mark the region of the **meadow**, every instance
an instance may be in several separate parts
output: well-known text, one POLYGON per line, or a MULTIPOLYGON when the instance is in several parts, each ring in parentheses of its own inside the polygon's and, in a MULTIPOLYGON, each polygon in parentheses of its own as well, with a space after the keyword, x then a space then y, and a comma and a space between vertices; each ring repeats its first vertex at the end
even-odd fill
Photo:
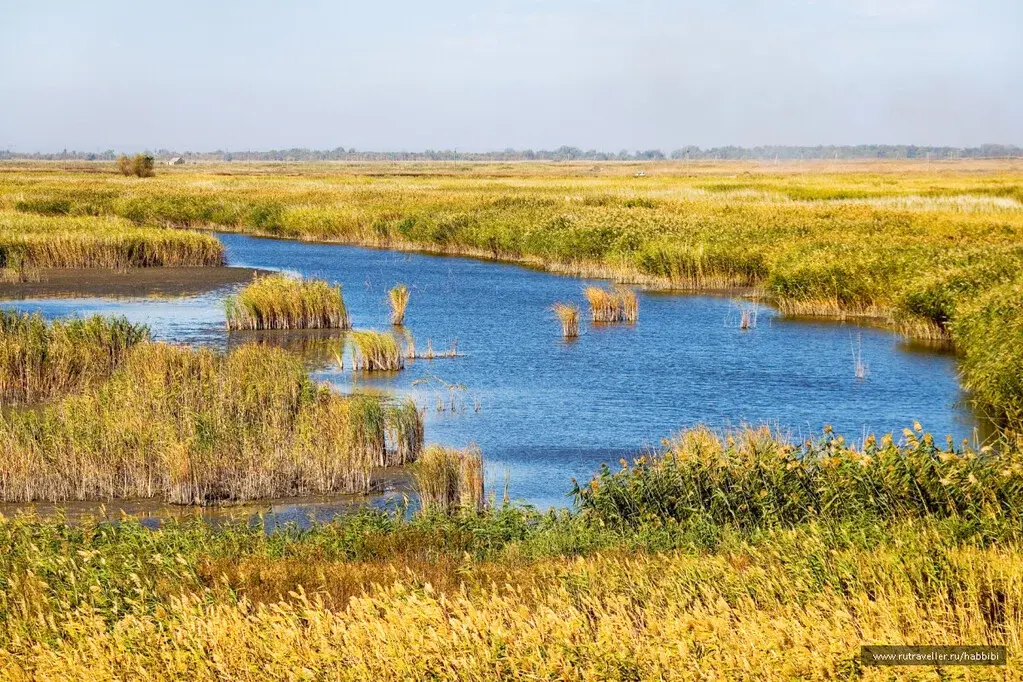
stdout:
POLYGON ((801 446, 754 429, 712 437, 704 431, 682 433, 659 452, 578 488, 578 510, 548 513, 494 504, 485 509, 408 515, 367 510, 304 529, 289 527, 267 535, 258 525, 170 522, 152 531, 129 519, 117 524, 70 524, 27 517, 0 520, 0 651, 0 673, 10 680, 142 677, 146 679, 492 679, 522 677, 538 679, 1020 679, 1023 578, 1018 487, 1023 477, 1018 453, 993 466, 984 452, 937 445, 923 432, 907 448, 885 443, 855 451, 832 436, 801 446), (1009 668, 864 668, 858 657, 861 643, 1004 643, 1009 649, 1009 668), (701 505, 698 492, 681 498, 693 513, 660 508, 649 493, 669 480, 679 489, 698 491, 716 477, 721 501, 701 505), (946 493, 933 505, 923 504, 909 488, 888 484, 882 506, 876 503, 872 485, 887 480, 930 480, 943 476, 946 493), (778 466, 800 446, 819 453, 804 467, 778 466), (805 478, 832 458, 840 479, 805 478), (846 486, 840 502, 821 506, 817 501, 857 479, 864 485, 846 486), (816 496, 784 501, 773 495, 802 487, 816 496), (864 457, 878 462, 866 477, 856 474, 864 457), (781 512, 731 515, 744 507, 781 512), (640 514, 622 514, 630 499, 640 514))
POLYGON ((792 315, 872 318, 912 336, 953 345, 963 358, 963 383, 984 414, 1018 428, 1023 414, 1023 318, 1020 314, 1020 274, 1023 257, 1023 167, 1015 160, 996 161, 760 164, 696 163, 626 164, 607 163, 403 164, 220 164, 162 171, 155 179, 124 178, 102 164, 85 164, 65 170, 55 165, 11 163, 0 172, 0 210, 27 224, 85 220, 117 220, 142 230, 159 227, 240 230, 260 235, 450 253, 515 261, 552 270, 679 290, 724 290, 754 292, 792 315))

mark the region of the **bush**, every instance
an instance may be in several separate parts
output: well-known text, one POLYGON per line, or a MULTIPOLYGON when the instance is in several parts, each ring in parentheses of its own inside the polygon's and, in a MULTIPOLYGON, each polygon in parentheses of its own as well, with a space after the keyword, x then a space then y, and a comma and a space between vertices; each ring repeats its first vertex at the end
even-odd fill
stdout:
POLYGON ((136 154, 133 158, 126 155, 121 155, 117 161, 119 172, 126 176, 150 177, 154 177, 155 173, 154 169, 155 163, 154 157, 147 154, 136 154))

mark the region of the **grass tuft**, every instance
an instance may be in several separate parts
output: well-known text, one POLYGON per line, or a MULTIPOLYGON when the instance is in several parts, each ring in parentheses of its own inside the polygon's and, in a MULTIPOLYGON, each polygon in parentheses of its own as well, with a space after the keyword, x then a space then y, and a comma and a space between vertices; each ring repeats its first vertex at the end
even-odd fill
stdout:
POLYGON ((564 338, 576 338, 579 334, 579 319, 580 311, 578 306, 558 302, 552 306, 552 310, 560 321, 564 338))
POLYGON ((352 345, 355 369, 370 372, 377 371, 398 371, 404 369, 404 355, 401 345, 393 335, 386 333, 364 330, 350 332, 349 339, 352 345))
POLYGON ((388 291, 388 297, 391 310, 391 321, 393 326, 402 326, 404 321, 404 317, 410 294, 406 285, 399 284, 388 291))

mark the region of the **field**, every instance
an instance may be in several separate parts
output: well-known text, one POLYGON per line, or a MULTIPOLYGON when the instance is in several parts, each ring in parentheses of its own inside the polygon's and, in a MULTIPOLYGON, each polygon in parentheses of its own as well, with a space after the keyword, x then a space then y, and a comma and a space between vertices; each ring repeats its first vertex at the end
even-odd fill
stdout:
MULTIPOLYGON (((124 178, 110 165, 0 164, 0 256, 12 287, 46 267, 220 266, 224 255, 209 230, 470 255, 649 287, 756 297, 792 315, 867 318, 914 338, 956 349, 969 398, 1002 427, 989 443, 973 447, 933 438, 918 426, 853 446, 827 428, 818 439, 792 443, 766 427, 720 434, 699 427, 676 435, 645 456, 564 486, 576 498, 572 510, 546 513, 501 503, 482 484, 483 453, 431 445, 417 406, 317 387, 290 348, 314 347, 317 362, 332 363, 347 337, 358 369, 395 371, 416 354, 389 332, 286 332, 299 327, 349 327, 339 290, 317 282, 266 278, 232 301, 239 327, 269 327, 272 332, 235 332, 227 353, 159 344, 123 321, 44 322, 5 313, 1 320, 0 498, 13 501, 155 497, 195 505, 306 493, 366 491, 373 467, 407 465, 425 506, 356 513, 304 529, 289 526, 267 535, 258 524, 167 523, 154 531, 131 519, 115 524, 0 516, 0 680, 168 679, 529 679, 614 680, 678 679, 1023 679, 1023 616, 1023 161, 1007 161, 800 163, 217 164, 160 170, 156 178, 124 178), (1005 644, 1009 668, 868 668, 858 659, 861 644, 1005 644)), ((564 337, 577 335, 580 315, 643 325, 630 289, 592 290, 592 308, 537 309, 537 316, 561 315, 564 337)), ((394 324, 402 323, 408 288, 391 303, 394 324)))
POLYGON ((683 290, 755 290, 790 314, 872 317, 915 337, 953 344, 963 358, 963 382, 984 413, 1017 426, 1023 417, 1023 299, 1019 274, 1023 260, 1023 164, 1007 161, 756 164, 673 163, 655 164, 222 164, 164 171, 155 179, 127 179, 99 163, 64 170, 57 165, 8 163, 0 173, 0 207, 9 222, 44 233, 62 220, 77 226, 90 215, 162 236, 169 233, 146 228, 167 226, 247 231, 256 234, 462 254, 517 261, 554 270, 683 290))
POLYGON ((1017 679, 1023 620, 1019 485, 1023 472, 1018 453, 992 463, 991 454, 937 447, 921 432, 914 447, 900 449, 884 442, 857 452, 832 437, 805 446, 813 452, 806 468, 780 466, 793 448, 762 431, 746 431, 721 441, 698 431, 681 435, 660 455, 605 474, 579 490, 579 511, 547 515, 515 507, 412 517, 367 511, 303 530, 292 528, 268 535, 250 525, 169 524, 154 532, 131 522, 114 525, 71 525, 28 518, 0 521, 0 648, 12 654, 0 666, 9 679, 78 679, 141 677, 149 679, 494 679, 508 676, 547 679, 1017 679), (1005 643, 1011 668, 867 669, 858 661, 861 643, 1005 643), (719 503, 681 515, 664 512, 647 493, 665 481, 664 467, 679 489, 699 489, 708 475, 750 484, 725 486, 719 503), (813 496, 842 491, 842 502, 821 508, 806 498, 783 501, 790 513, 729 517, 721 511, 774 507, 774 492, 795 489, 821 459, 832 459, 840 477, 803 486, 813 496), (870 480, 937 482, 958 506, 923 504, 904 488, 889 485, 886 507, 874 506, 870 480), (878 461, 865 486, 849 486, 865 457, 878 461), (641 514, 620 514, 630 500, 641 514), (774 452, 757 463, 758 451, 774 452), (691 457, 701 447, 708 459, 691 457))

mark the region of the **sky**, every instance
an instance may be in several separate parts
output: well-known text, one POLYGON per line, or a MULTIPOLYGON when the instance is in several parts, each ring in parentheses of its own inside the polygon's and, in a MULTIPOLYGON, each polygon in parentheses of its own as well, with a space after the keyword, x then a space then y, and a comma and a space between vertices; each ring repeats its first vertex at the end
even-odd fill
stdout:
POLYGON ((990 142, 1023 145, 1023 1, 1015 0, 395 0, 361 1, 178 0, 157 3, 134 0, 0 0, 0 149, 19 151, 260 150, 297 147, 388 151, 538 149, 566 145, 610 151, 729 145, 903 144, 969 146, 990 142))

